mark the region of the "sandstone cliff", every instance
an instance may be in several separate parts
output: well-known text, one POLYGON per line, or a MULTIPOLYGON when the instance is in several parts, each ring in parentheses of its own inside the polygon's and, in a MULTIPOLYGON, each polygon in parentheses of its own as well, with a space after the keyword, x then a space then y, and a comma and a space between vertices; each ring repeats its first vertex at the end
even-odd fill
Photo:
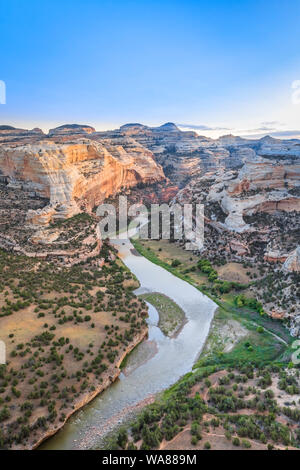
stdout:
POLYGON ((131 187, 139 183, 150 183, 164 179, 164 174, 162 169, 155 161, 150 151, 131 141, 121 141, 113 143, 107 139, 101 142, 93 141, 86 139, 80 139, 63 143, 56 143, 50 140, 43 140, 30 144, 14 146, 0 146, 0 173, 8 178, 8 186, 34 192, 38 195, 49 199, 49 205, 43 209, 28 212, 28 221, 33 224, 47 224, 52 220, 69 217, 79 212, 83 209, 90 210, 110 195, 115 195, 122 188, 131 187))
POLYGON ((28 213, 28 221, 33 224, 48 224, 50 220, 68 217, 82 210, 89 210, 108 196, 114 195, 122 189, 135 186, 139 183, 150 183, 164 180, 164 171, 173 186, 184 187, 189 180, 194 182, 205 174, 212 179, 207 192, 207 202, 218 204, 227 217, 224 224, 227 229, 237 232, 249 230, 249 224, 245 223, 244 216, 263 211, 271 213, 275 211, 299 211, 300 147, 298 140, 283 141, 269 137, 258 140, 251 140, 229 135, 213 140, 189 131, 182 131, 174 124, 170 122, 158 127, 151 127, 136 123, 127 124, 114 131, 97 132, 90 125, 68 124, 50 130, 47 136, 39 129, 28 131, 7 126, 0 126, 0 178, 8 181, 10 187, 26 189, 49 199, 49 205, 45 208, 28 213))
POLYGON ((252 215, 258 212, 272 213, 276 211, 300 211, 300 199, 297 195, 293 195, 289 190, 299 188, 300 182, 300 165, 289 162, 283 162, 277 163, 260 157, 245 163, 241 169, 237 174, 233 172, 222 173, 216 176, 214 183, 211 185, 207 200, 211 202, 217 202, 227 216, 225 222, 225 226, 229 229, 236 232, 242 232, 250 229, 249 225, 244 222, 244 215, 252 215))

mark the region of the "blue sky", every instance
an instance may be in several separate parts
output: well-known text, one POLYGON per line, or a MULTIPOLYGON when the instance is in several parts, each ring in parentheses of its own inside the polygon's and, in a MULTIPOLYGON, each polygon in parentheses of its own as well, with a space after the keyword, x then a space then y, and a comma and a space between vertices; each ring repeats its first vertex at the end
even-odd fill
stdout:
POLYGON ((158 125, 167 121, 176 122, 186 129, 194 127, 201 134, 215 136, 229 132, 243 135, 281 133, 288 135, 300 129, 300 104, 292 102, 292 83, 300 79, 300 0, 203 1, 181 0, 116 1, 96 0, 38 0, 0 0, 0 38, 1 58, 0 79, 6 81, 7 103, 0 106, 0 122, 23 127, 40 127, 44 129, 65 123, 84 123, 93 125, 98 129, 114 128, 127 122, 140 122, 150 125, 158 125))

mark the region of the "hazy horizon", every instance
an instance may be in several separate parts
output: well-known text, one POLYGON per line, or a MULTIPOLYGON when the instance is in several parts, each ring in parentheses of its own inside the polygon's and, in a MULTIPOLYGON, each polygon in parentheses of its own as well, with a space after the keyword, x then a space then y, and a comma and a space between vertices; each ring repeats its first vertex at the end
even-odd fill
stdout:
MULTIPOLYGON (((223 132, 219 131, 219 135, 215 136, 211 136, 205 130, 201 131, 196 129, 193 125, 182 125, 179 123, 173 123, 182 131, 193 131, 199 136, 215 139, 228 135, 232 135, 236 137, 240 137, 246 139, 255 140, 260 139, 264 137, 269 136, 279 140, 300 139, 300 131, 287 131, 287 133, 281 132, 269 132, 257 134, 243 134, 242 131, 232 132, 232 130, 228 128, 228 132, 223 132)), ((37 125, 33 125, 28 127, 20 125, 19 126, 14 123, 1 122, 0 125, 7 125, 12 127, 31 130, 35 128, 40 128, 46 135, 51 129, 65 125, 70 125, 76 124, 84 126, 85 125, 93 127, 97 133, 98 132, 111 131, 117 129, 126 124, 134 124, 125 122, 121 123, 113 127, 102 128, 98 127, 92 123, 88 122, 73 122, 57 123, 52 126, 47 128, 37 125)), ((157 127, 162 126, 166 122, 157 123, 159 124, 147 124, 143 122, 140 123, 134 122, 136 124, 141 124, 150 127, 157 127)))

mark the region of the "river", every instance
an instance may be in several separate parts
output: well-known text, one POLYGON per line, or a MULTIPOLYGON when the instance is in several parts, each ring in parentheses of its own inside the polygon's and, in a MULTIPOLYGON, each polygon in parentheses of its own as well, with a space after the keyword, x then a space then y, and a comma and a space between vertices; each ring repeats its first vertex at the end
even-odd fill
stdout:
MULTIPOLYGON (((114 243, 123 261, 140 282, 140 288, 136 290, 137 294, 148 292, 159 292, 171 298, 184 310, 187 321, 177 337, 171 339, 163 335, 157 325, 158 321, 158 315, 156 309, 149 304, 149 336, 148 341, 155 345, 154 351, 146 360, 142 359, 137 366, 130 368, 130 360, 127 375, 122 373, 117 381, 85 407, 74 414, 60 431, 41 445, 39 449, 80 449, 93 447, 103 435, 126 416, 128 410, 133 409, 139 403, 156 393, 161 391, 177 381, 181 376, 190 371, 205 342, 213 315, 217 306, 213 301, 204 295, 196 288, 140 255, 136 255, 130 240, 115 240, 114 243)), ((139 355, 139 348, 143 356, 143 344, 135 348, 133 362, 139 355)))

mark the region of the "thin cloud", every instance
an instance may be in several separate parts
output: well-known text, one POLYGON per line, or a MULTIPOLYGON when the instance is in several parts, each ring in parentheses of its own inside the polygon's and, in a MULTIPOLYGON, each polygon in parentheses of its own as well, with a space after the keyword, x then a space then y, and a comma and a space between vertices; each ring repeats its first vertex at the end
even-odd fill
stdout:
POLYGON ((243 132, 250 133, 257 133, 266 131, 267 132, 273 132, 277 130, 276 127, 263 126, 258 128, 252 129, 248 129, 243 131, 243 132))
POLYGON ((254 138, 258 139, 264 137, 268 135, 272 137, 283 138, 287 137, 290 138, 300 138, 300 130, 284 130, 280 131, 279 130, 272 132, 267 133, 269 134, 264 133, 252 134, 243 135, 240 137, 247 138, 254 138))
POLYGON ((227 131, 232 130, 232 129, 224 127, 215 127, 204 125, 185 124, 183 124, 177 123, 177 126, 184 128, 196 130, 209 131, 215 131, 222 130, 227 131))
POLYGON ((273 136, 284 137, 288 137, 298 135, 296 136, 300 137, 300 130, 287 130, 285 131, 277 131, 272 133, 271 135, 273 136))
POLYGON ((279 127, 284 126, 285 126, 285 123, 284 123, 277 121, 263 121, 265 122, 260 122, 261 126, 266 126, 270 127, 268 126, 276 127, 281 126, 279 127))

